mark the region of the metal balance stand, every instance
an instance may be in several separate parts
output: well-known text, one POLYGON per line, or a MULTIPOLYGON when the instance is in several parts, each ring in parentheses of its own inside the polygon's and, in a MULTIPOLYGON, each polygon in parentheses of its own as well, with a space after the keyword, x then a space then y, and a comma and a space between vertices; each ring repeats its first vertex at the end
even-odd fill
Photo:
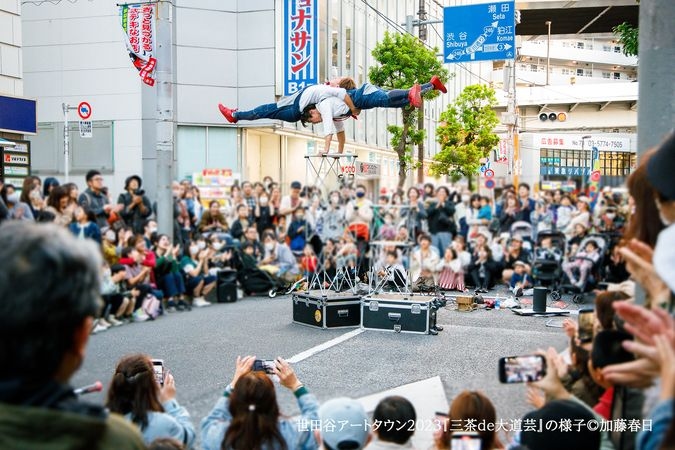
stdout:
POLYGON ((317 222, 311 231, 306 227, 306 242, 315 243, 314 247, 320 247, 317 252, 317 267, 313 273, 306 273, 306 290, 292 294, 293 310, 293 322, 311 327, 324 329, 331 328, 358 327, 360 323, 360 303, 361 297, 358 293, 358 274, 363 258, 363 252, 359 255, 324 255, 323 238, 327 236, 353 240, 354 245, 359 239, 359 230, 352 230, 348 233, 343 232, 348 229, 344 216, 344 205, 331 205, 329 199, 330 192, 338 190, 345 186, 351 186, 354 181, 356 155, 347 154, 306 155, 306 185, 313 185, 319 194, 307 200, 315 203, 318 199, 319 205, 313 205, 317 210, 317 222), (337 216, 337 229, 333 230, 324 229, 322 221, 330 214, 337 216))

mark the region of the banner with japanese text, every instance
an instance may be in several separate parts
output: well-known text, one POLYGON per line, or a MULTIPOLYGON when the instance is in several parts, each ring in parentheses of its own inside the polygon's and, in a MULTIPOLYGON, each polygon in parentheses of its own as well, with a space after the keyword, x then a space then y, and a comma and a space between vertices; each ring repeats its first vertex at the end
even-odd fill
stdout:
POLYGON ((318 0, 284 0, 284 29, 283 38, 284 52, 283 75, 283 95, 291 95, 308 86, 318 84, 318 42, 319 38, 318 27, 318 0))
POLYGON ((120 6, 121 23, 125 34, 125 39, 128 52, 133 65, 139 71, 139 75, 145 84, 152 86, 155 84, 154 74, 157 62, 155 56, 155 45, 156 41, 155 28, 155 3, 151 4, 129 4, 120 6))

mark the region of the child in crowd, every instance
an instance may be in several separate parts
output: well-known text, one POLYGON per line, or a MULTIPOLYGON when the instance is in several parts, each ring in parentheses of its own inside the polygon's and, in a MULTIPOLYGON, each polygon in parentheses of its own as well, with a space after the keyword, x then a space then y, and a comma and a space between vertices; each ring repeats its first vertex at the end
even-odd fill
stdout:
POLYGON ((385 258, 385 263, 377 273, 380 278, 386 279, 385 285, 385 289, 393 291, 400 291, 406 287, 407 283, 406 271, 402 264, 399 261, 397 252, 395 251, 387 251, 385 258))
POLYGON ((524 293, 525 290, 533 289, 533 285, 531 277, 527 274, 526 269, 526 265, 521 261, 515 261, 514 266, 514 270, 509 283, 511 290, 516 297, 521 297, 524 293))
POLYGON ((447 247, 443 258, 438 265, 438 270, 440 273, 438 279, 438 285, 441 289, 448 290, 456 290, 463 292, 465 288, 464 279, 464 268, 456 250, 455 250, 452 245, 447 247))
POLYGON ((101 242, 101 232, 99 227, 96 222, 95 217, 92 211, 82 206, 78 206, 75 210, 74 214, 76 222, 71 223, 69 226, 70 231, 81 239, 90 238, 100 244, 101 242))
POLYGON ((563 270, 568 277, 572 285, 581 288, 583 287, 591 270, 600 257, 600 250, 597 242, 593 240, 589 240, 586 244, 583 250, 577 252, 573 260, 564 262, 563 265, 563 270), (577 280, 575 276, 575 268, 579 274, 579 279, 577 280))
POLYGON ((489 221, 492 220, 492 211, 490 203, 490 199, 486 196, 480 196, 480 209, 478 213, 477 220, 481 220, 484 219, 489 221))
POLYGON ((562 254, 560 250, 556 248, 553 248, 552 241, 551 237, 546 237, 541 240, 539 247, 535 249, 535 259, 540 260, 548 260, 557 262, 562 259, 562 254))

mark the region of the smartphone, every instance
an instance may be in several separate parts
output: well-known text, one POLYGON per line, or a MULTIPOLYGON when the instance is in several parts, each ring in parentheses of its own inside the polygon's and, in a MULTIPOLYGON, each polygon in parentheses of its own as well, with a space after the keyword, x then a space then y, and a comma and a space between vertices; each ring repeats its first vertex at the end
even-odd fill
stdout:
POLYGON ((259 371, 264 372, 267 374, 275 374, 274 370, 276 365, 274 360, 254 360, 253 371, 259 371))
POLYGON ((587 343, 593 341, 594 315, 594 309, 580 309, 578 316, 578 337, 581 343, 587 343))
POLYGON ((440 440, 447 430, 448 428, 448 421, 449 417, 447 413, 441 412, 436 412, 433 421, 433 438, 436 440, 440 440))
POLYGON ((482 446, 482 442, 478 433, 472 432, 453 432, 451 442, 451 450, 481 450, 482 446))
POLYGON ((152 362, 154 375, 157 382, 160 386, 164 385, 165 372, 164 374, 164 361, 160 359, 153 359, 152 362))
POLYGON ((521 356, 504 357, 499 360, 499 379, 501 383, 518 383, 538 381, 544 378, 546 371, 546 361, 544 357, 540 355, 525 355, 521 356))

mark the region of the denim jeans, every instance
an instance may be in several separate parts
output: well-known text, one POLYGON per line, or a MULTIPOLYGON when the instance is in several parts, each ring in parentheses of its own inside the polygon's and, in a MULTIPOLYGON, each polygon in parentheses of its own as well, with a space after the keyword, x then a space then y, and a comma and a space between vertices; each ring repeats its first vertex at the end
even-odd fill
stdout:
POLYGON ((282 120, 288 122, 295 122, 299 121, 301 117, 301 113, 295 104, 278 107, 276 103, 269 104, 265 104, 248 111, 238 111, 234 113, 234 117, 238 120, 247 120, 270 119, 282 120))

